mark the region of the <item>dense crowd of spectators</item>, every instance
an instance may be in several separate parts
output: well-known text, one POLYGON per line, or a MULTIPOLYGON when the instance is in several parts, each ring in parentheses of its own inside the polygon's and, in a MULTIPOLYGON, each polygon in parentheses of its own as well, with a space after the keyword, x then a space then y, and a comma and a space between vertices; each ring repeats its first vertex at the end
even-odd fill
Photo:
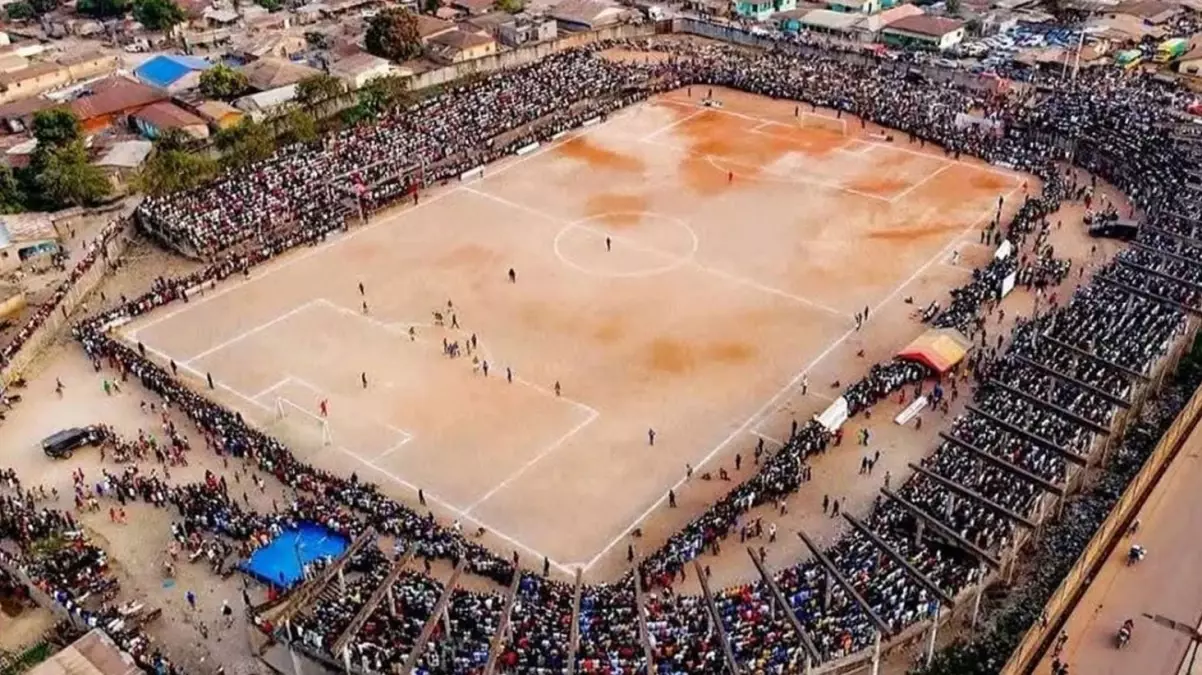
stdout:
MULTIPOLYGON (((983 231, 995 245, 1007 242, 1016 252, 979 270, 931 320, 981 342, 965 369, 939 384, 954 389, 971 375, 978 382, 973 409, 950 422, 949 433, 962 442, 943 442, 923 463, 924 469, 964 486, 979 498, 955 495, 939 480, 917 473, 896 494, 978 548, 994 554, 1015 541, 1021 518, 1037 518, 1042 487, 1003 467, 1010 464, 1053 484, 1065 484, 1073 459, 1086 456, 1097 432, 1074 417, 1104 426, 1185 328, 1186 311, 1197 307, 1189 263, 1201 254, 1188 243, 1202 204, 1182 183, 1180 152, 1171 140, 1170 111, 1182 98, 1167 85, 1144 78, 1091 74, 1032 93, 994 93, 840 60, 672 43, 677 58, 650 66, 618 66, 587 52, 573 51, 445 93, 413 111, 303 147, 286 148, 266 163, 223 178, 216 186, 147 203, 142 224, 185 249, 221 260, 187 278, 157 280, 150 292, 77 325, 74 334, 97 365, 106 362, 187 414, 214 452, 244 459, 296 491, 296 502, 269 516, 241 508, 222 485, 168 487, 128 471, 113 479, 119 490, 181 511, 176 536, 194 544, 202 531, 251 545, 300 520, 313 520, 352 536, 369 526, 403 541, 423 557, 466 561, 468 571, 507 584, 517 572, 515 564, 383 495, 375 486, 310 467, 233 413, 191 391, 142 353, 109 337, 107 327, 172 301, 345 224, 326 200, 339 201, 339 185, 320 191, 303 178, 331 177, 388 200, 407 191, 386 186, 418 157, 427 182, 457 175, 546 133, 579 123, 652 91, 679 86, 723 86, 835 109, 899 131, 912 142, 932 142, 954 157, 965 153, 1036 174, 1043 184, 1006 224, 996 220, 983 231), (1141 233, 1138 247, 1100 268, 1093 280, 1037 317, 1022 322, 1008 343, 987 332, 983 317, 995 311, 1008 279, 1024 270, 1028 286, 1054 285, 1069 269, 1046 245, 1046 234, 1060 202, 1083 194, 1074 171, 1058 164, 1068 158, 1112 181, 1152 216, 1157 229, 1141 233), (1002 126, 1001 134, 956 121, 969 110, 1002 126), (1075 418, 1032 402, 1031 397, 1053 401, 1075 418), (1028 260, 1016 251, 1030 243, 1037 252, 1028 260)), ((781 450, 764 457, 753 476, 731 490, 644 560, 635 577, 582 591, 577 667, 581 672, 636 673, 642 662, 633 584, 649 590, 645 614, 659 673, 720 672, 722 656, 702 598, 673 592, 672 581, 685 576, 685 565, 743 528, 751 508, 787 497, 805 481, 807 458, 837 445, 836 433, 816 421, 798 427, 781 450)), ((566 663, 574 589, 565 584, 522 571, 500 670, 517 673, 560 672, 566 663)), ((776 582, 825 661, 871 647, 877 627, 840 587, 831 587, 821 566, 810 560, 777 571, 776 582)), ((831 561, 894 634, 933 615, 939 600, 855 529, 826 551, 831 561)), ((716 590, 715 602, 737 660, 756 673, 796 672, 803 658, 797 637, 761 582, 716 590)), ((946 539, 916 538, 917 518, 895 502, 885 499, 863 520, 869 529, 952 597, 980 582, 985 569, 970 551, 946 539)), ((405 573, 393 592, 405 613, 378 608, 348 646, 352 664, 382 673, 404 658, 443 587, 427 575, 405 573)), ((438 634, 420 660, 427 673, 475 672, 487 658, 487 639, 500 620, 500 597, 456 590, 449 609, 451 632, 438 634)), ((320 654, 329 648, 389 569, 388 557, 371 548, 352 560, 348 590, 297 619, 295 641, 320 654)), ((920 364, 893 359, 842 390, 850 416, 895 393, 922 386, 932 373, 920 364)))
POLYGON ((78 524, 71 512, 52 508, 40 503, 43 496, 33 489, 24 489, 15 473, 10 469, 0 469, 0 542, 12 542, 13 548, 0 547, 0 567, 11 572, 14 578, 26 580, 72 617, 78 625, 103 629, 145 672, 172 675, 180 671, 142 630, 136 616, 143 609, 136 603, 119 604, 114 600, 120 583, 108 567, 108 553, 93 542, 78 524))

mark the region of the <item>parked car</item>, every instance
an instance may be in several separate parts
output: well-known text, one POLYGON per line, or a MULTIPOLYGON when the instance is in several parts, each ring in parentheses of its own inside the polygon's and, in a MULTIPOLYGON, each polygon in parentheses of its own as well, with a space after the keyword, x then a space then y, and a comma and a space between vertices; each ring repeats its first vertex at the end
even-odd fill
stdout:
POLYGON ((41 443, 43 451, 48 457, 59 459, 67 459, 71 457, 75 449, 100 442, 101 435, 96 427, 74 427, 59 431, 45 438, 41 443))

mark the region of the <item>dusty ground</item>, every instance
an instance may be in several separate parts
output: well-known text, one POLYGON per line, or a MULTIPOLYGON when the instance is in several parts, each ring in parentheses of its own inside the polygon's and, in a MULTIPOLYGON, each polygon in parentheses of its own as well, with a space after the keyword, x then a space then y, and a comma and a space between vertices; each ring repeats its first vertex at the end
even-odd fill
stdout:
MULTIPOLYGON (((416 506, 413 486, 441 498, 436 515, 484 522, 490 546, 538 549, 565 567, 586 565, 591 579, 610 579, 624 568, 627 542, 649 551, 731 486, 721 481, 684 480, 684 465, 746 477, 756 441, 784 437, 793 418, 804 422, 845 385, 923 332, 912 311, 963 282, 992 252, 976 243, 978 229, 1006 193, 1006 212, 1019 204, 1024 179, 970 162, 949 163, 937 149, 881 142, 855 119, 833 120, 824 111, 795 117, 793 105, 722 91, 723 111, 699 109, 685 91, 629 110, 541 151, 489 168, 483 179, 434 192, 320 248, 301 250, 186 305, 174 306, 130 327, 145 344, 197 374, 214 372, 218 397, 287 438, 314 462, 379 481, 398 498, 416 506), (468 357, 449 360, 440 353, 442 337, 463 342, 475 332, 491 375, 474 374, 468 357), (450 298, 462 330, 436 329, 428 324, 450 298), (322 446, 317 403, 328 398, 331 445, 322 446), (865 329, 855 332, 852 314, 870 307, 865 329), (676 484, 680 508, 667 509, 662 498, 676 484), (365 283, 368 314, 361 309, 357 282, 365 283), (647 442, 648 426, 659 432, 653 449, 647 442), (744 457, 742 472, 733 472, 736 452, 744 457)), ((203 567, 182 566, 173 584, 165 585, 160 565, 169 537, 169 513, 132 505, 129 526, 110 523, 104 513, 84 519, 118 561, 126 593, 166 608, 153 633, 178 659, 202 672, 217 663, 241 671, 254 666, 237 626, 218 635, 217 611, 223 598, 239 605, 239 580, 218 581, 203 567), (190 588, 202 596, 198 615, 186 611, 182 595, 190 588), (200 639, 199 621, 211 628, 210 640, 200 639)), ((103 420, 129 436, 158 426, 137 407, 144 394, 133 385, 110 397, 77 348, 64 343, 41 361, 22 402, 3 424, 4 458, 28 482, 69 489, 72 468, 98 475, 99 457, 80 452, 72 462, 50 462, 37 450, 36 441, 59 428, 103 420), (62 401, 52 393, 56 377, 68 386, 62 401)), ((814 460, 814 480, 790 501, 788 516, 760 513, 783 533, 766 551, 773 567, 797 561, 803 554, 791 531, 801 527, 824 543, 839 534, 839 522, 821 515, 822 495, 841 498, 850 512, 865 512, 887 470, 900 482, 904 465, 928 453, 939 425, 930 419, 921 432, 892 425, 895 401, 849 423, 848 440, 866 423, 875 433, 872 448, 844 447, 814 460), (882 456, 874 477, 858 476, 859 458, 880 449, 882 456)), ((129 250, 130 266, 104 286, 107 303, 190 266, 143 245, 129 250)), ((1067 207, 1053 241, 1059 254, 1086 258, 1090 243, 1080 232, 1080 208, 1067 207)), ((730 544, 719 557, 704 557, 720 587, 754 575, 740 547, 730 544)), ((196 451, 190 468, 172 471, 173 481, 197 480, 207 467, 230 476, 211 456, 196 451)), ((1005 301, 1007 320, 1031 310, 1032 296, 1019 289, 1005 301)), ((265 495, 250 494, 258 509, 283 496, 273 484, 265 495)))
MULTIPOLYGON (((1143 613, 1163 615, 1191 626, 1198 626, 1202 612, 1202 578, 1196 573, 1202 561, 1202 542, 1197 535, 1196 520, 1182 516, 1196 510, 1202 490, 1202 431, 1193 431, 1136 516, 1140 523, 1139 531, 1115 548, 1095 577, 1063 628, 1069 637, 1060 659, 1070 666, 1070 672, 1104 675, 1137 672, 1148 675, 1190 674, 1202 668, 1193 656, 1189 637, 1144 619, 1143 613), (1117 629, 1130 617, 1137 624, 1127 648, 1116 650, 1117 629), (1131 544, 1143 545, 1149 552, 1145 560, 1134 566, 1127 566, 1126 557, 1131 544)), ((1036 672, 1050 671, 1052 655, 1048 653, 1036 672)))
POLYGON ((202 299, 129 325, 126 335, 199 377, 211 373, 234 405, 263 419, 279 412, 319 439, 319 402, 328 401, 330 446, 313 451, 314 461, 346 469, 349 461, 404 494, 419 486, 448 512, 481 525, 509 544, 552 560, 561 568, 591 571, 683 479, 687 463, 700 469, 736 452, 748 453, 758 434, 775 437, 825 404, 827 385, 860 348, 870 360, 887 356, 922 330, 908 321, 904 295, 926 299, 963 279, 964 271, 936 264, 993 215, 999 196, 1015 197, 1024 179, 999 170, 877 141, 846 121, 724 91, 722 110, 702 108, 684 91, 618 115, 604 126, 496 169, 328 245, 284 260, 202 299), (474 337, 491 373, 476 372, 469 357, 443 358, 442 340, 465 343, 474 337), (852 316, 868 306, 871 330, 856 334, 852 316), (806 372, 816 393, 800 399, 791 395, 806 372), (455 319, 460 328, 431 326, 435 310, 455 319))

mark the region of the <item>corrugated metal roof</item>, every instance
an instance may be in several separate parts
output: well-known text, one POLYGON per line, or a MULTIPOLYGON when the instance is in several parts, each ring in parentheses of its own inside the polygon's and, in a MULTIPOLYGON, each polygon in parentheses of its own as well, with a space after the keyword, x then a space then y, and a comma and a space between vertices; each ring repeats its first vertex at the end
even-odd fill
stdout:
POLYGON ((805 14, 799 21, 804 25, 828 30, 843 31, 848 31, 861 21, 863 15, 851 13, 846 13, 823 9, 816 9, 805 14))

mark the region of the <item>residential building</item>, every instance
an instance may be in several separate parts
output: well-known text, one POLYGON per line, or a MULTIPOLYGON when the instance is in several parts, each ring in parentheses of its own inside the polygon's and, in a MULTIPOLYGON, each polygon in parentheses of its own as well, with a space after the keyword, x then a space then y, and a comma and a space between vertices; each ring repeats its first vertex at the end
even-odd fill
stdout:
POLYGON ((245 96, 234 101, 234 106, 250 115, 252 119, 259 121, 277 112, 281 107, 290 103, 295 100, 297 87, 295 83, 285 86, 245 96))
POLYGON ((94 629, 63 649, 51 656, 45 661, 27 671, 27 675, 60 675, 64 673, 88 673, 94 675, 138 675, 141 671, 132 657, 120 649, 102 630, 94 629))
POLYGON ((497 42, 492 38, 484 34, 456 29, 449 32, 439 34, 427 43, 427 49, 430 57, 437 62, 445 64, 458 63, 492 55, 497 52, 497 42))
POLYGON ((525 14, 520 14, 513 17, 512 21, 502 24, 498 28, 497 37, 504 44, 511 47, 554 40, 558 34, 557 22, 553 19, 546 17, 536 17, 525 14))
POLYGON ((906 17, 895 21, 883 29, 882 33, 885 43, 906 47, 917 47, 941 51, 946 50, 958 44, 963 40, 965 31, 965 22, 955 19, 925 15, 906 17))
POLYGON ((386 59, 364 52, 346 57, 332 63, 329 68, 329 74, 340 79, 352 90, 357 90, 373 79, 394 74, 397 72, 393 64, 386 59))
POLYGON ((301 35, 278 32, 249 36, 231 48, 229 53, 244 61, 252 61, 269 56, 286 59, 309 48, 306 41, 301 35))
POLYGON ((827 4, 828 8, 837 12, 870 15, 877 13, 881 9, 880 0, 830 0, 827 4))
POLYGON ((857 32, 857 27, 864 18, 857 14, 840 12, 828 9, 815 9, 803 15, 799 20, 800 25, 806 29, 813 32, 834 35, 850 39, 857 32))
POLYGON ((450 6, 455 9, 459 10, 470 16, 477 16, 487 13, 492 10, 495 4, 493 0, 452 0, 450 6))
POLYGON ((220 9, 210 7, 203 12, 203 17, 208 28, 230 28, 237 24, 241 18, 240 14, 236 11, 232 9, 220 9))
POLYGON ((209 136, 209 128, 205 120, 194 114, 168 101, 162 101, 143 108, 135 113, 131 117, 136 128, 145 136, 150 139, 156 138, 168 131, 173 129, 182 131, 196 139, 203 139, 209 136))
POLYGON ((67 104, 68 109, 80 120, 81 125, 86 132, 92 133, 114 125, 124 118, 145 107, 170 98, 166 91, 154 88, 119 75, 113 75, 89 86, 85 93, 67 104))
POLYGON ((418 33, 423 44, 427 44, 433 38, 456 29, 455 23, 424 14, 416 14, 418 33))
POLYGON ((774 14, 780 12, 788 12, 796 9, 796 0, 736 0, 734 10, 737 15, 757 21, 763 21, 768 19, 774 14))
POLYGON ((214 66, 204 59, 186 55, 162 54, 150 58, 134 69, 134 75, 140 81, 148 85, 175 93, 198 87, 201 73, 214 66))
POLYGON ((365 8, 377 4, 377 0, 325 0, 325 15, 328 17, 334 17, 343 15, 353 10, 365 8))
POLYGON ((120 64, 120 57, 114 53, 93 51, 89 53, 81 52, 62 56, 55 62, 34 62, 21 69, 0 73, 0 103, 5 103, 33 96, 83 80, 116 71, 120 64))
POLYGON ((563 0, 548 10, 547 15, 556 21, 560 27, 567 31, 589 31, 618 23, 628 15, 627 10, 607 0, 563 0))
POLYGON ((913 4, 902 4, 889 9, 864 17, 856 27, 860 40, 866 42, 876 42, 881 31, 890 24, 900 19, 912 16, 919 16, 924 14, 923 9, 913 4))
MULTIPOLYGON (((21 213, 0 215, 0 274, 7 274, 28 264, 35 268, 42 266, 44 259, 60 250, 59 236, 49 215, 45 213, 21 213)), ((53 669, 44 668, 44 664, 28 672, 53 673, 53 669)))
POLYGON ((205 100, 195 105, 195 113, 207 122, 213 128, 218 131, 236 126, 245 116, 243 112, 225 102, 213 100, 205 100))
POLYGON ((313 76, 322 74, 320 70, 276 57, 265 57, 239 67, 239 71, 246 75, 249 85, 259 91, 268 91, 296 83, 313 76))
POLYGON ((127 140, 115 143, 106 150, 94 164, 102 169, 106 174, 116 190, 123 191, 127 188, 129 179, 137 174, 153 149, 153 143, 145 140, 127 140))

